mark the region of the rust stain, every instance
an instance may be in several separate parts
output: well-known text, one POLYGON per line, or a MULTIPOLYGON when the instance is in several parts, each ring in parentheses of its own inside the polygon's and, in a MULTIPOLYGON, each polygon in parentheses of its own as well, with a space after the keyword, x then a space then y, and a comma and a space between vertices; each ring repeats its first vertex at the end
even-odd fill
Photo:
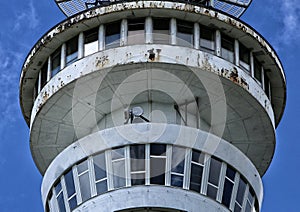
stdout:
POLYGON ((105 56, 101 56, 101 57, 96 59, 96 66, 97 68, 101 68, 106 65, 109 61, 108 57, 106 54, 105 56))

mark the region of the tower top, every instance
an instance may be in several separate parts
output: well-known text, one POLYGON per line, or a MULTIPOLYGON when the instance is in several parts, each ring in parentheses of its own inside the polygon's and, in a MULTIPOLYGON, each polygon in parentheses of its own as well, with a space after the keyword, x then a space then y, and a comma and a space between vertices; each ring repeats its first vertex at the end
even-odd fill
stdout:
MULTIPOLYGON (((214 8, 222 11, 236 17, 240 17, 248 7, 252 1, 253 0, 176 0, 179 2, 184 3, 188 3, 196 5, 201 5, 214 8)), ((55 0, 55 1, 58 6, 67 17, 71 16, 94 7, 105 6, 112 4, 132 1, 134 0, 55 0)))

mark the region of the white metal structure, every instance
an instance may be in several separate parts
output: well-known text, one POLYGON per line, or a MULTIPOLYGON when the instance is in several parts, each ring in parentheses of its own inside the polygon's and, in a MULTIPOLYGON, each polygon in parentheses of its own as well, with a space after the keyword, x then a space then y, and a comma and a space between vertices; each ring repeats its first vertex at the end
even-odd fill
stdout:
POLYGON ((200 1, 196 4, 183 1, 137 1, 107 2, 88 7, 91 2, 78 0, 56 1, 64 12, 73 16, 63 21, 46 33, 31 50, 23 66, 20 83, 20 103, 24 117, 30 128, 30 144, 34 160, 43 177, 42 195, 45 211, 100 211, 109 212, 143 211, 156 212, 161 211, 188 212, 210 211, 259 212, 262 203, 263 193, 261 177, 269 167, 275 148, 275 130, 283 114, 286 98, 286 84, 283 68, 275 51, 260 34, 237 18, 252 1, 234 1, 230 0, 200 1), (234 7, 238 7, 238 12, 232 12, 234 7))

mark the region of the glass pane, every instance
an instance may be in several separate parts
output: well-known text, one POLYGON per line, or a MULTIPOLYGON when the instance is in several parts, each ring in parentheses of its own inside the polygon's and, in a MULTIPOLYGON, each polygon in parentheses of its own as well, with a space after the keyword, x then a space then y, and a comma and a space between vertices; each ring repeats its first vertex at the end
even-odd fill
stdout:
POLYGON ((250 64, 250 53, 249 49, 246 48, 243 44, 239 43, 239 54, 240 60, 247 64, 250 64))
POLYGON ((131 174, 131 184, 134 185, 144 185, 145 183, 145 173, 139 173, 137 174, 131 174))
POLYGON ((250 206, 249 202, 246 203, 245 212, 251 212, 251 204, 250 206))
POLYGON ((199 163, 203 165, 204 163, 204 161, 205 155, 199 151, 193 150, 192 155, 192 161, 199 163))
POLYGON ((96 181, 97 181, 106 177, 107 176, 106 174, 106 170, 105 155, 106 154, 102 153, 98 155, 93 157, 94 168, 95 172, 95 177, 96 181))
POLYGON ((77 169, 79 175, 80 174, 85 171, 88 170, 88 161, 86 160, 77 165, 77 169))
POLYGON ((217 195, 217 193, 218 189, 210 185, 208 185, 207 190, 207 196, 212 198, 215 199, 216 199, 217 195))
POLYGON ((183 187, 183 176, 173 175, 171 175, 171 185, 174 186, 179 187, 183 187))
POLYGON ((200 192, 202 180, 203 167, 195 164, 191 164, 191 173, 190 186, 190 190, 193 190, 197 192, 200 192))
POLYGON ((254 59, 254 76, 258 81, 262 82, 262 70, 261 66, 259 62, 255 57, 254 59))
POLYGON ((150 158, 150 183, 153 184, 157 184, 164 185, 165 183, 165 173, 166 159, 164 158, 150 158))
POLYGON ((193 40, 194 24, 191 22, 184 21, 180 20, 177 20, 177 43, 178 45, 189 46, 189 47, 193 46, 193 40))
POLYGON ((222 199, 222 204, 223 204, 228 207, 230 206, 231 197, 233 188, 233 183, 231 182, 227 179, 225 179, 223 194, 222 199))
POLYGON ((61 185, 60 181, 55 187, 55 191, 56 195, 60 194, 58 193, 61 192, 62 188, 61 185))
POLYGON ((248 201, 252 204, 254 200, 254 192, 252 188, 250 187, 248 195, 248 201))
POLYGON ((166 154, 166 145, 164 144, 151 144, 150 147, 150 155, 155 155, 159 156, 161 155, 165 156, 166 154))
POLYGON ((72 196, 76 191, 75 192, 75 187, 74 182, 72 170, 70 170, 67 174, 66 173, 64 177, 65 179, 66 186, 68 197, 72 196))
POLYGON ((105 35, 105 41, 106 49, 115 47, 120 46, 120 22, 116 22, 114 23, 113 23, 106 25, 105 30, 106 30, 105 35))
POLYGON ((48 63, 46 62, 43 66, 41 70, 41 88, 42 88, 46 85, 47 81, 48 69, 48 63))
POLYGON ((91 197, 90 184, 88 172, 84 174, 79 177, 80 188, 82 199, 83 202, 90 198, 91 197))
POLYGON ((112 163, 113 173, 113 180, 114 188, 124 187, 126 185, 125 176, 125 160, 119 160, 121 161, 116 161, 112 163))
POLYGON ((214 50, 215 48, 215 39, 214 30, 208 28, 204 26, 200 26, 200 47, 202 47, 210 50, 214 50))
POLYGON ((136 19, 129 19, 128 22, 128 45, 139 44, 145 43, 144 42, 144 38, 145 34, 144 30, 145 20, 144 18, 140 18, 136 19))
POLYGON ((144 171, 145 169, 145 145, 132 145, 130 148, 131 167, 131 171, 144 171))
POLYGON ((66 61, 67 65, 68 65, 76 61, 78 56, 78 38, 77 36, 73 38, 67 42, 67 54, 66 61))
POLYGON ((69 201, 69 205, 71 210, 72 210, 77 207, 77 203, 76 196, 72 197, 69 201))
POLYGON ((63 193, 59 193, 61 194, 57 197, 57 199, 59 210, 61 212, 65 212, 66 211, 64 202, 63 193))
POLYGON ((169 29, 169 27, 170 19, 162 18, 154 18, 153 21, 153 42, 156 43, 164 44, 168 44, 170 40, 169 29))
POLYGON ((97 195, 98 193, 98 195, 103 193, 107 191, 107 180, 103 180, 103 181, 96 183, 97 195))
POLYGON ((219 178, 222 162, 212 157, 210 163, 209 179, 208 181, 214 185, 218 186, 219 182, 219 178))
POLYGON ((237 193, 236 200, 240 205, 242 205, 245 191, 246 187, 246 184, 244 180, 242 179, 244 178, 240 178, 239 185, 238 184, 238 189, 237 193))
POLYGON ((125 157, 124 148, 123 146, 122 148, 114 149, 111 151, 111 154, 112 160, 124 158, 125 157))
POLYGON ((241 212, 241 207, 239 205, 235 204, 234 211, 235 212, 241 212))
POLYGON ((234 39, 223 34, 222 33, 221 42, 221 47, 229 51, 234 52, 234 39))
POLYGON ((236 171, 231 168, 232 167, 227 166, 226 175, 227 177, 233 181, 234 181, 235 176, 236 172, 236 171))
POLYGON ((173 146, 172 151, 172 172, 180 173, 183 174, 184 172, 185 155, 185 149, 183 148, 173 146))
POLYGON ((85 41, 84 42, 85 44, 90 43, 91 43, 98 40, 98 30, 100 29, 96 28, 94 28, 90 30, 84 32, 85 41))
POLYGON ((51 69, 52 67, 51 75, 52 77, 57 74, 60 70, 61 54, 61 48, 58 48, 51 56, 51 69))

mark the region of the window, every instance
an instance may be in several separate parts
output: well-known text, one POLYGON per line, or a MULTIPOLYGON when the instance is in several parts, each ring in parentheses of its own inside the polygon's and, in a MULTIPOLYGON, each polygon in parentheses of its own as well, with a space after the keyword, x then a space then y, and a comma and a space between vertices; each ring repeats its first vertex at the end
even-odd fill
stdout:
POLYGON ((105 48, 107 49, 116 47, 120 46, 120 27, 121 23, 119 22, 116 22, 108 24, 105 27, 105 48))
POLYGON ((234 39, 225 35, 226 34, 222 34, 221 39, 221 56, 225 59, 233 63, 234 61, 234 39))
POLYGON ((95 174, 95 180, 97 193, 98 195, 103 193, 107 191, 107 179, 106 166, 105 153, 101 153, 93 157, 93 162, 95 174))
POLYGON ((150 147, 150 183, 153 184, 157 184, 164 185, 165 183, 165 179, 166 159, 166 145, 162 144, 151 144, 150 147))
POLYGON ((215 49, 215 34, 214 30, 211 29, 207 27, 201 25, 200 28, 200 49, 202 49, 206 51, 209 51, 210 53, 214 53, 215 49))
POLYGON ((193 40, 194 24, 191 22, 189 22, 181 20, 177 20, 177 43, 178 45, 192 47, 193 45, 193 40))
POLYGON ((255 58, 254 59, 254 76, 261 84, 262 82, 262 67, 258 60, 255 58))
POLYGON ((208 182, 207 189, 207 196, 211 197, 211 198, 215 199, 217 198, 217 194, 219 186, 219 181, 221 168, 222 162, 219 160, 213 157, 212 157, 210 161, 210 165, 208 182))
POLYGON ((66 186, 67 193, 67 197, 70 209, 73 210, 77 205, 76 192, 74 182, 72 170, 70 170, 70 171, 66 173, 64 177, 66 186))
POLYGON ((58 48, 51 56, 51 77, 55 76, 60 70, 61 54, 61 48, 58 48))
POLYGON ((56 198, 58 206, 60 212, 66 212, 66 210, 64 202, 63 191, 61 183, 59 182, 54 188, 56 196, 56 198))
POLYGON ((245 208, 245 212, 252 212, 252 210, 251 210, 254 204, 255 198, 254 192, 252 188, 250 188, 248 194, 245 208))
POLYGON ((77 169, 79 182, 80 186, 81 196, 83 202, 87 200, 91 197, 91 193, 90 182, 89 176, 88 161, 86 160, 77 165, 77 169))
POLYGON ((45 63, 44 64, 41 69, 41 89, 45 86, 47 82, 48 68, 48 64, 47 62, 45 63))
POLYGON ((123 146, 122 148, 114 149, 111 152, 112 162, 113 180, 113 184, 114 188, 118 188, 126 186, 126 182, 125 167, 125 149, 123 146))
POLYGON ((191 167, 190 186, 190 190, 196 191, 196 192, 200 193, 201 189, 203 175, 204 165, 204 161, 205 155, 199 151, 193 150, 192 155, 191 167))
POLYGON ((66 64, 69 65, 77 60, 78 56, 78 38, 77 36, 73 38, 66 43, 66 64))
POLYGON ((84 46, 84 56, 87 56, 92 54, 98 51, 98 28, 94 28, 94 29, 89 30, 85 32, 84 33, 84 39, 85 37, 84 46))
POLYGON ((271 100, 271 86, 270 82, 269 77, 268 77, 266 72, 271 71, 269 70, 265 70, 264 78, 265 88, 265 92, 269 99, 271 100))
POLYGON ((235 212, 240 212, 242 210, 243 202, 246 186, 246 181, 243 179, 242 175, 239 181, 237 193, 235 202, 234 211, 235 212))
POLYGON ((244 44, 239 43, 239 56, 240 60, 239 62, 241 67, 247 71, 250 72, 250 52, 248 48, 243 45, 244 44))
POLYGON ((131 185, 144 185, 145 183, 145 176, 146 172, 145 167, 145 145, 141 144, 137 145, 134 145, 130 146, 130 158, 131 176, 131 185))
POLYGON ((129 19, 128 22, 128 45, 141 44, 143 44, 145 41, 145 32, 144 28, 145 24, 145 19, 143 18, 140 18, 136 19, 129 19))
POLYGON ((227 168, 225 177, 223 193, 222 198, 222 204, 223 204, 229 208, 232 194, 234 184, 234 180, 236 173, 232 168, 227 165, 227 168))
POLYGON ((172 149, 171 172, 171 185, 174 186, 179 187, 183 187, 184 172, 185 160, 185 148, 184 148, 173 146, 172 149))
POLYGON ((153 41, 154 43, 163 44, 168 44, 170 43, 170 39, 169 30, 170 19, 164 18, 153 18, 153 41))
POLYGON ((38 73, 37 77, 34 88, 34 98, 35 100, 39 92, 39 75, 38 73))

